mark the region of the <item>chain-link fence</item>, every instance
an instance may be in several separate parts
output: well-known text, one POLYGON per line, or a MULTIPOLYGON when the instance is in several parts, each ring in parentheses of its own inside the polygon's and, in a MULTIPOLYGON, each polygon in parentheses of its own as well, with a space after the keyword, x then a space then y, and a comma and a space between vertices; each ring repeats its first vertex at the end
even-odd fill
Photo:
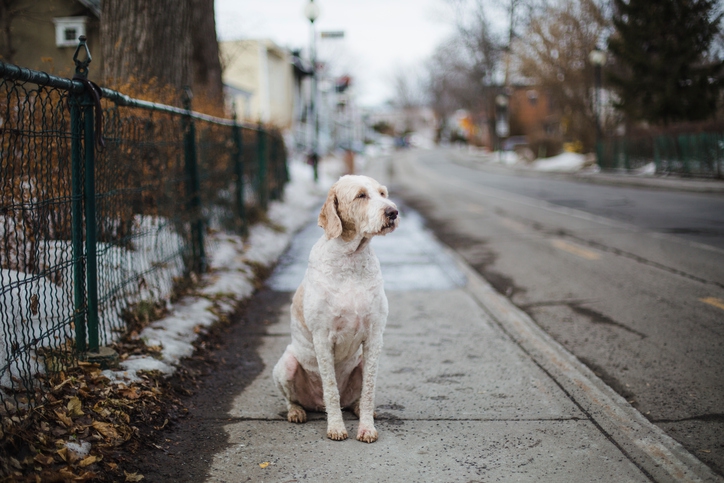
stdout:
POLYGON ((598 147, 599 166, 604 169, 637 170, 654 162, 656 174, 677 174, 687 176, 724 178, 724 133, 707 132, 684 134, 662 134, 654 136, 626 137, 611 138, 604 141, 598 147))
POLYGON ((287 178, 286 151, 281 135, 275 131, 203 115, 184 109, 132 99, 120 93, 88 84, 83 78, 65 79, 0 62, 0 397, 0 413, 39 402, 45 377, 98 352, 125 331, 128 312, 170 297, 175 283, 205 269, 209 230, 223 230, 244 235, 250 223, 263 214, 269 200, 279 198, 287 178))

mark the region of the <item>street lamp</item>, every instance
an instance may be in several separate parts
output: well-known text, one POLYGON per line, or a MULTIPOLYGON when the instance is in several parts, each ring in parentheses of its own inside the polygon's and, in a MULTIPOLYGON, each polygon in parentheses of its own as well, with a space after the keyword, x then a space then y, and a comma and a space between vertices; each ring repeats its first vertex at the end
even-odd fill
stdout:
POLYGON ((601 79, 601 73, 602 67, 605 63, 607 57, 606 52, 598 49, 593 49, 589 55, 589 61, 594 66, 595 82, 595 104, 594 108, 596 135, 596 153, 598 166, 602 168, 602 133, 600 119, 600 101, 601 79))
POLYGON ((496 114, 495 132, 497 139, 499 154, 502 154, 503 148, 502 139, 509 137, 509 100, 507 92, 495 96, 496 114))
POLYGON ((304 12, 305 16, 310 22, 311 37, 310 56, 312 67, 312 90, 310 104, 310 117, 313 123, 312 147, 309 159, 313 167, 315 183, 318 179, 318 163, 319 159, 318 148, 318 140, 319 126, 316 102, 317 96, 317 84, 316 53, 316 33, 314 27, 315 20, 319 17, 320 11, 318 5, 314 3, 314 0, 310 0, 306 6, 304 12))

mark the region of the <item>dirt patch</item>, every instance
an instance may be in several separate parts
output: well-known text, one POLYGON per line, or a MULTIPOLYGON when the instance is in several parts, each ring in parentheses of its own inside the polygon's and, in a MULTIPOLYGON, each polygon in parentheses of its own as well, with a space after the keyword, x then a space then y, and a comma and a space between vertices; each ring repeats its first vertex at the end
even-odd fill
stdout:
MULTIPOLYGON (((19 417, 8 418, 0 437, 0 481, 51 482, 90 481, 108 482, 128 481, 176 482, 181 481, 202 481, 207 477, 213 455, 227 447, 227 436, 224 429, 234 397, 253 381, 264 368, 257 350, 269 324, 290 301, 291 294, 274 292, 263 289, 232 317, 217 324, 197 339, 195 355, 182 361, 175 375, 167 379, 158 373, 141 373, 142 381, 125 384, 111 384, 96 364, 83 364, 66 369, 48 379, 44 403, 19 417)), ((128 355, 153 352, 137 338, 119 342, 113 346, 121 354, 128 355)))

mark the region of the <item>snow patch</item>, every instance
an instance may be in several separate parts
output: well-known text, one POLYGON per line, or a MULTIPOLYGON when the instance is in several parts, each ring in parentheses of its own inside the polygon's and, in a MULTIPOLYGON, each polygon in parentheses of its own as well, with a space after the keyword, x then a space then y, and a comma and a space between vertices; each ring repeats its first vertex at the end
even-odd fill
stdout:
POLYGON ((575 172, 580 170, 585 165, 586 157, 582 154, 567 152, 548 158, 538 159, 533 162, 532 166, 533 170, 549 172, 575 172))

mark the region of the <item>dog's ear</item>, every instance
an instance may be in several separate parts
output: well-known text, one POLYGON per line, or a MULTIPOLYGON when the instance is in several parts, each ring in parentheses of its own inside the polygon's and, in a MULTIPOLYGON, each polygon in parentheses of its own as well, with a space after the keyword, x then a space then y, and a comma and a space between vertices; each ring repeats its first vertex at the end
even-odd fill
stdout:
POLYGON ((337 211, 337 199, 335 187, 332 187, 329 192, 326 200, 320 212, 318 219, 318 225, 324 229, 327 239, 331 239, 339 237, 342 233, 342 223, 337 211))

